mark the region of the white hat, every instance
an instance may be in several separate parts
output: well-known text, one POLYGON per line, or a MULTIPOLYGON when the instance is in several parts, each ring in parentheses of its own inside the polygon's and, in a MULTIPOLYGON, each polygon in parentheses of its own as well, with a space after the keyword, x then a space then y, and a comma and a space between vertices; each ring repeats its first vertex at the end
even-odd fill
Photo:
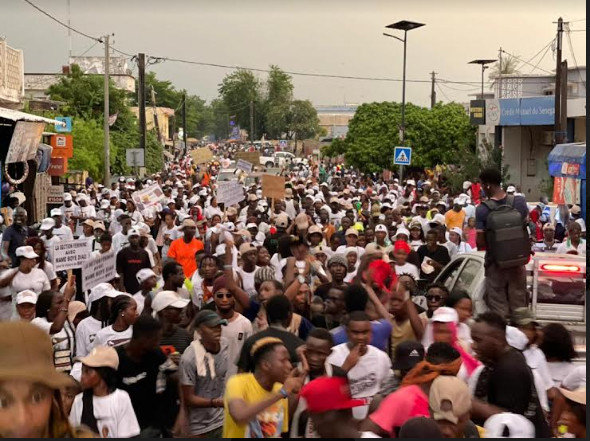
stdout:
POLYGON ((375 232, 383 232, 387 233, 388 232, 387 227, 383 224, 377 224, 375 227, 375 232))
POLYGON ((466 190, 467 190, 471 187, 472 183, 469 181, 464 181, 463 184, 463 189, 466 190))
POLYGON ((157 277, 153 270, 152 270, 148 268, 144 268, 140 270, 136 273, 136 278, 139 284, 143 283, 146 280, 151 277, 157 277))
POLYGON ((93 348, 89 354, 85 357, 80 359, 81 363, 86 366, 93 368, 102 367, 107 367, 112 369, 117 370, 119 366, 119 357, 117 352, 114 347, 98 346, 93 348))
POLYGON ((106 199, 103 199, 100 204, 100 208, 104 209, 109 207, 110 205, 110 201, 106 199))
POLYGON ((127 235, 128 237, 133 236, 140 236, 141 234, 138 228, 132 228, 128 230, 127 235))
POLYGON ((162 291, 158 293, 157 292, 152 301, 151 308, 152 306, 153 311, 158 312, 168 307, 180 308, 181 309, 187 306, 190 300, 181 298, 175 291, 162 291))
POLYGON ((516 190, 515 186, 511 186, 513 185, 509 186, 508 186, 506 190, 507 193, 515 193, 516 191, 516 190))
POLYGON ((258 225, 255 223, 249 223, 246 225, 246 229, 258 229, 258 225))
POLYGON ((55 220, 51 218, 44 218, 42 222, 40 228, 40 230, 46 231, 51 229, 55 227, 55 220))
POLYGON ((445 218, 443 214, 437 213, 429 222, 429 224, 432 224, 445 225, 445 218))
POLYGON ((207 196, 208 193, 206 189, 203 189, 199 191, 198 195, 201 196, 207 196))
POLYGON ((406 181, 406 185, 409 185, 416 186, 416 184, 415 180, 411 179, 410 179, 406 181))
POLYGON ((397 238, 400 234, 404 234, 405 235, 409 238, 410 237, 410 233, 406 228, 402 227, 399 228, 399 230, 398 228, 394 237, 394 238, 398 239, 397 238))
POLYGON ((486 438, 535 438, 535 427, 527 418, 519 414, 505 412, 493 415, 486 420, 484 424, 484 428, 486 433, 486 438), (508 432, 508 436, 504 436, 506 428, 508 432))
POLYGON ((359 253, 357 247, 346 247, 344 251, 344 256, 348 256, 349 254, 354 253, 358 255, 359 253))
POLYGON ((454 227, 450 229, 449 232, 453 232, 459 235, 460 236, 462 236, 463 232, 460 227, 454 227))
POLYGON ((520 351, 524 350, 529 343, 528 338, 524 333, 517 328, 510 326, 506 326, 506 338, 508 345, 520 351))
POLYGON ((39 257, 34 251, 33 247, 29 246, 21 246, 16 249, 16 256, 20 257, 24 257, 30 259, 34 259, 39 257))
POLYGON ((34 292, 30 290, 26 290, 19 292, 16 297, 16 303, 17 305, 21 304, 26 303, 36 304, 38 299, 38 295, 34 292))
POLYGON ((427 181, 424 181, 422 185, 427 185, 431 186, 432 184, 429 180, 425 180, 427 181))
POLYGON ((565 388, 572 391, 586 386, 586 364, 577 366, 571 370, 569 374, 563 379, 561 385, 565 388))
POLYGON ((103 282, 98 284, 92 288, 88 297, 88 303, 90 304, 95 301, 99 300, 104 297, 114 298, 118 294, 111 284, 103 282))
POLYGON ((63 201, 72 201, 73 199, 72 195, 69 193, 64 193, 63 199, 65 200, 63 201))
POLYGON ((56 216, 63 216, 63 214, 60 208, 53 208, 50 213, 51 217, 56 216))
POLYGON ((431 320, 431 322, 450 323, 458 323, 459 320, 457 312, 454 308, 446 307, 438 307, 433 313, 431 320))

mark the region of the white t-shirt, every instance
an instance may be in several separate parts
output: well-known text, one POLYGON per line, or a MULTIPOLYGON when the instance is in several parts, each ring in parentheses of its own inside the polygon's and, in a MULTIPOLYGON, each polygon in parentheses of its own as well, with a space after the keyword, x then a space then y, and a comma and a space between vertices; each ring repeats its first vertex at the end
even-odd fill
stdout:
POLYGON ((415 280, 419 279, 419 272, 417 267, 413 264, 407 262, 403 265, 395 265, 395 270, 397 275, 399 276, 403 274, 409 274, 413 276, 415 280))
POLYGON ((121 231, 115 234, 112 239, 112 249, 117 253, 124 247, 128 245, 129 245, 129 241, 128 236, 121 231))
POLYGON ((46 251, 47 249, 46 256, 46 261, 54 262, 53 261, 53 245, 56 243, 61 241, 60 237, 54 234, 50 239, 48 239, 44 236, 40 236, 43 241, 45 245, 46 251))
POLYGON ((60 365, 56 365, 57 370, 65 370, 69 371, 71 368, 72 359, 74 358, 75 332, 72 325, 67 320, 64 324, 62 330, 54 334, 50 334, 50 330, 52 325, 46 318, 36 317, 30 322, 37 326, 50 335, 54 351, 54 361, 60 365))
POLYGON ((83 357, 89 354, 93 346, 96 335, 102 328, 102 322, 91 316, 90 316, 80 321, 76 329, 76 357, 83 357))
POLYGON ((143 311, 145 303, 146 296, 143 295, 141 290, 140 290, 132 296, 135 300, 137 305, 137 314, 140 315, 143 311))
POLYGON ((557 248, 556 253, 559 254, 565 254, 569 251, 577 251, 579 255, 586 255, 586 241, 581 238, 580 243, 576 249, 572 244, 570 240, 568 239, 561 243, 557 248))
POLYGON ((555 387, 561 387, 562 380, 565 378, 572 372, 575 367, 574 363, 568 362, 547 362, 548 368, 555 387))
MULTIPOLYGON (((335 253, 338 254, 345 254, 346 251, 349 247, 345 245, 342 245, 338 247, 335 253)), ((358 260, 360 260, 360 257, 364 254, 365 250, 364 248, 357 246, 356 246, 357 254, 358 260)))
MULTIPOLYGON (((103 397, 93 396, 93 405, 94 415, 96 419, 100 437, 105 438, 128 438, 137 436, 140 432, 140 428, 129 396, 127 392, 117 388, 113 393, 103 397)), ((69 419, 72 425, 75 427, 81 426, 81 421, 83 409, 83 394, 81 393, 75 397, 69 419)))
POLYGON ((113 329, 112 324, 98 331, 93 342, 92 347, 103 346, 115 347, 127 343, 131 339, 132 335, 132 326, 130 326, 124 331, 118 332, 113 329))
POLYGON ((237 362, 241 352, 245 340, 253 334, 252 323, 247 318, 236 312, 236 317, 225 326, 222 326, 222 337, 226 337, 228 344, 228 365, 226 379, 228 379, 237 373, 237 362))
MULTIPOLYGON (((357 419, 364 419, 367 414, 369 405, 373 397, 380 391, 382 383, 389 377, 390 373, 391 361, 385 352, 381 351, 374 346, 368 345, 366 354, 361 357, 356 365, 348 372, 347 376, 349 381, 351 396, 355 399, 366 399, 367 405, 353 408, 353 416, 357 419)), ((350 351, 347 343, 343 343, 332 348, 332 354, 328 357, 327 362, 340 367, 343 365, 350 351)))
POLYGON ((58 228, 54 228, 53 233, 55 236, 59 237, 60 240, 64 241, 68 241, 73 240, 73 233, 70 227, 66 226, 67 225, 62 225, 62 226, 58 228))
MULTIPOLYGON (((47 261, 45 261, 43 270, 45 273, 47 277, 50 282, 55 279, 57 278, 57 276, 55 272, 53 264, 47 261)), ((35 267, 36 268, 40 267, 38 263, 35 267)))
POLYGON ((236 268, 236 272, 238 273, 242 280, 243 290, 251 297, 255 297, 257 293, 255 288, 254 279, 254 274, 260 267, 256 265, 254 271, 248 273, 241 267, 236 268))
POLYGON ((19 271, 13 279, 10 285, 13 294, 17 294, 17 293, 28 289, 33 291, 37 294, 50 289, 49 279, 44 271, 38 268, 33 268, 29 274, 25 274, 19 271))
POLYGON ((223 212, 218 208, 220 207, 214 207, 211 205, 209 205, 205 210, 205 216, 207 219, 211 219, 213 216, 218 215, 222 217, 223 217, 223 212))

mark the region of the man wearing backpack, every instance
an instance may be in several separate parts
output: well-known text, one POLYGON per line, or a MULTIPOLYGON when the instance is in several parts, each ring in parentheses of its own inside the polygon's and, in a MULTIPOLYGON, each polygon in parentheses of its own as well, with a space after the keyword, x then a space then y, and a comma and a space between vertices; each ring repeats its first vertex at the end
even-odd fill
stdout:
POLYGON ((526 273, 525 266, 530 257, 530 243, 526 225, 529 213, 525 198, 521 196, 509 195, 501 188, 501 175, 498 169, 484 169, 480 175, 480 182, 487 198, 476 208, 477 245, 479 250, 486 249, 485 264, 485 301, 490 310, 508 318, 516 308, 526 306, 526 273))

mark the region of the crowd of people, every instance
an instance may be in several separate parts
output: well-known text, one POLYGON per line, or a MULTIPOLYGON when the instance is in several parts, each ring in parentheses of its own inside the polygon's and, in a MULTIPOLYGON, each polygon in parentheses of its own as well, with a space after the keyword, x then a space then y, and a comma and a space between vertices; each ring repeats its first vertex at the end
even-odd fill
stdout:
MULTIPOLYGON (((64 204, 31 226, 20 198, 10 197, 3 213, 0 284, 0 437, 34 437, 363 438, 586 437, 585 364, 578 364, 572 337, 563 324, 538 324, 528 308, 524 265, 534 251, 586 255, 585 226, 578 205, 551 215, 542 201, 531 209, 515 187, 502 185, 500 171, 489 169, 463 185, 463 193, 449 191, 438 178, 415 173, 403 181, 362 174, 345 167, 306 162, 282 171, 286 185, 283 199, 268 199, 260 181, 244 186, 244 201, 229 207, 218 203, 216 178, 220 163, 194 164, 188 155, 169 162, 162 172, 146 178, 120 178, 109 189, 88 179, 85 187, 64 194, 64 204), (88 241, 92 258, 114 252, 117 276, 83 291, 81 270, 54 271, 53 244, 68 240, 88 241), (436 282, 437 276, 456 255, 485 250, 485 311, 475 311, 471 293, 436 282), (157 183, 163 195, 158 203, 143 205, 132 194, 157 183), (507 247, 497 218, 500 212, 519 225, 507 247)), ((235 179, 243 184, 245 175, 237 174, 235 179)))

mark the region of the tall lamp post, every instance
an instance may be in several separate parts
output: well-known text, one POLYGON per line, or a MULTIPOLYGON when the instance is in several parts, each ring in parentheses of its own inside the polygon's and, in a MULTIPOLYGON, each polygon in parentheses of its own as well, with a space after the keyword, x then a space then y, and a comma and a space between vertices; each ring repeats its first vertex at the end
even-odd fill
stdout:
POLYGON ((481 98, 483 101, 484 97, 484 70, 488 68, 487 64, 489 64, 498 61, 494 59, 477 59, 469 62, 468 64, 476 64, 481 65, 481 98))
MULTIPOLYGON (((402 92, 402 102, 401 119, 400 136, 401 146, 405 146, 405 102, 406 80, 406 60, 407 38, 407 32, 414 29, 424 26, 424 24, 405 20, 403 20, 386 26, 386 28, 400 30, 404 31, 404 35, 403 39, 399 37, 387 33, 383 33, 384 36, 394 38, 402 42, 404 46, 403 55, 403 69, 402 92)), ((400 183, 402 183, 403 177, 403 165, 400 165, 400 183)))

